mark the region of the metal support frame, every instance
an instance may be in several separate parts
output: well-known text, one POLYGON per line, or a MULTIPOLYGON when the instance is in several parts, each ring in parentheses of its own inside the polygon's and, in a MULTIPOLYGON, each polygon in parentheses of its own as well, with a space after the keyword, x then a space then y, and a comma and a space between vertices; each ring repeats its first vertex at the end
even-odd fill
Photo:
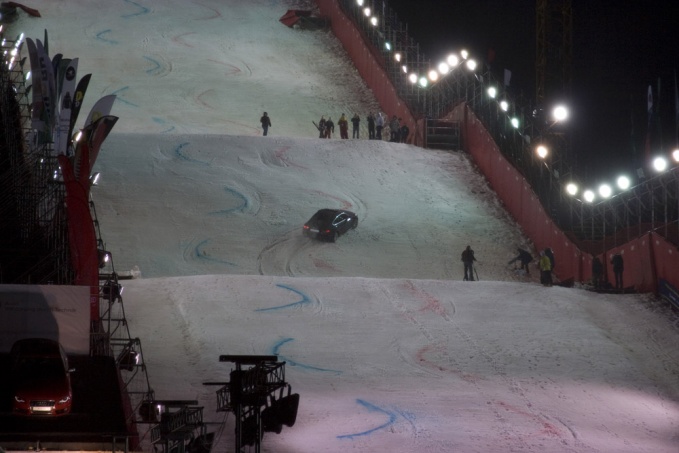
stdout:
POLYGON ((267 406, 270 398, 274 397, 276 392, 290 386, 285 380, 285 362, 278 362, 277 355, 220 355, 219 362, 230 362, 235 364, 235 369, 230 372, 230 382, 205 382, 204 385, 218 385, 222 387, 217 390, 218 411, 226 411, 235 413, 235 451, 240 453, 244 445, 254 444, 256 453, 260 452, 263 429, 262 422, 262 407, 267 406))

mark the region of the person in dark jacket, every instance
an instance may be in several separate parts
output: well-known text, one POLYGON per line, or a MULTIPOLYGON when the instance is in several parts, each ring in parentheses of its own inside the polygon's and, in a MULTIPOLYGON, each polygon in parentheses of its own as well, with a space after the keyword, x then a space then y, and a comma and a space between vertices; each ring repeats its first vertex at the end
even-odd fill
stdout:
POLYGON ((375 118, 371 111, 367 117, 368 127, 368 131, 369 137, 367 137, 371 140, 375 139, 375 118))
POLYGON ((474 281, 474 273, 473 262, 477 260, 474 255, 474 252, 469 245, 468 245, 464 251, 462 252, 461 259, 464 265, 464 276, 463 281, 474 281))
POLYGON ((351 117, 352 129, 352 138, 359 139, 359 134, 360 118, 359 116, 356 112, 352 118, 351 117))
POLYGON ((592 264, 592 282, 596 290, 602 288, 603 264, 599 258, 599 257, 594 257, 592 264))
POLYGON ((260 118, 260 122, 262 126, 264 136, 267 136, 269 126, 270 128, 271 126, 271 122, 267 112, 264 112, 262 117, 260 118))
POLYGON ((325 116, 322 116, 318 123, 319 137, 320 138, 326 138, 326 121, 324 117, 325 116))
POLYGON ((510 265, 516 262, 519 262, 521 266, 520 269, 524 270, 527 275, 529 274, 529 269, 528 264, 533 261, 533 257, 529 252, 523 249, 517 248, 518 255, 507 263, 510 265))
POLYGON ((409 133, 409 127, 405 124, 404 123, 401 127, 400 132, 400 139, 401 143, 406 143, 409 133))
POLYGON ((623 285, 623 281, 624 261, 622 255, 618 253, 618 254, 613 255, 612 260, 611 258, 611 263, 613 267, 613 271, 615 276, 615 289, 624 289, 623 285))
POLYGON ((334 123, 331 118, 330 116, 326 121, 325 124, 325 138, 330 139, 332 134, 333 132, 334 134, 334 123))

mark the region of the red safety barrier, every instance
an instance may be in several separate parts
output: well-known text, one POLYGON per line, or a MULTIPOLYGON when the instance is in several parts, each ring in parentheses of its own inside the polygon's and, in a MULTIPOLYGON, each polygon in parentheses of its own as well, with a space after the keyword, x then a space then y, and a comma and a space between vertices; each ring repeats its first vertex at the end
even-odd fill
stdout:
MULTIPOLYGON (((591 280, 592 254, 584 252, 560 230, 544 210, 537 196, 524 178, 502 154, 490 134, 468 106, 463 103, 456 107, 441 120, 458 121, 461 127, 462 149, 470 155, 510 213, 539 251, 549 246, 554 251, 556 259, 555 275, 562 281, 587 282, 591 280)), ((330 19, 332 31, 343 45, 363 79, 371 89, 387 117, 397 115, 411 130, 410 144, 424 146, 424 120, 416 118, 398 96, 380 61, 381 55, 344 14, 336 0, 317 0, 320 13, 330 19)), ((663 279, 679 289, 679 251, 676 246, 655 232, 637 232, 638 237, 621 246, 599 255, 604 265, 604 274, 608 281, 615 282, 610 259, 616 253, 620 253, 624 259, 623 286, 633 286, 639 292, 657 292, 659 279, 663 279)))

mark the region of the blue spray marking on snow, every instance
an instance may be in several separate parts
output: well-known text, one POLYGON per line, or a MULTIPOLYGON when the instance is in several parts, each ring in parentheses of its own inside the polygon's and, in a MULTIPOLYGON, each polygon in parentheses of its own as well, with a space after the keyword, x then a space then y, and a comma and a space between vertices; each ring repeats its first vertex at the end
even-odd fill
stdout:
POLYGON ((369 435, 376 431, 383 429, 392 424, 397 420, 397 415, 392 412, 386 410, 372 404, 361 399, 356 399, 357 403, 365 407, 371 412, 379 412, 384 414, 388 416, 389 418, 387 422, 381 425, 366 431, 361 432, 352 434, 342 435, 337 436, 338 439, 353 439, 357 437, 369 435))
POLYGON ((125 86, 111 93, 116 95, 116 102, 122 102, 129 105, 134 107, 138 107, 139 106, 135 104, 124 99, 121 95, 122 92, 128 90, 130 86, 125 86))
MULTIPOLYGON (((157 117, 152 117, 152 121, 160 125, 166 125, 166 121, 164 119, 157 117)), ((175 126, 170 126, 169 128, 162 131, 161 132, 161 133, 165 133, 173 131, 175 128, 175 126)))
POLYGON ((299 295, 303 298, 299 301, 284 305, 266 308, 258 309, 254 310, 257 312, 270 311, 282 309, 291 307, 299 305, 307 304, 311 302, 310 298, 305 294, 293 288, 286 285, 281 284, 277 284, 278 287, 286 289, 299 295))
POLYGON ((209 212, 210 215, 223 214, 228 214, 234 212, 242 212, 249 206, 249 202, 247 198, 241 193, 235 190, 228 187, 224 187, 225 192, 235 197, 240 199, 241 201, 240 205, 235 207, 222 210, 214 211, 209 212))
POLYGON ((140 8, 140 11, 135 13, 127 14, 120 17, 127 18, 137 16, 145 14, 148 14, 150 10, 149 9, 130 0, 125 0, 126 3, 129 3, 140 8))
POLYGON ((206 162, 197 160, 189 157, 182 153, 182 149, 186 146, 189 145, 189 142, 185 142, 177 146, 176 150, 175 148, 175 153, 179 158, 188 162, 198 163, 204 165, 209 166, 210 164, 206 162))
POLYGON ((197 258, 212 262, 234 266, 237 266, 237 264, 229 261, 214 258, 204 255, 202 248, 209 240, 207 239, 198 244, 194 249, 194 252, 197 258))
POLYGON ((272 354, 278 356, 279 360, 284 361, 289 365, 301 368, 312 371, 328 372, 336 374, 341 374, 342 372, 338 370, 328 369, 303 364, 290 359, 289 357, 282 355, 279 351, 281 346, 288 342, 293 341, 293 338, 287 338, 278 342, 272 349, 272 354))
POLYGON ((114 40, 104 38, 103 35, 111 32, 112 30, 111 29, 107 29, 100 32, 96 34, 96 39, 100 40, 100 41, 112 44, 119 44, 119 42, 114 40))
POLYGON ((161 72, 162 70, 161 64, 156 60, 152 58, 147 56, 143 56, 144 59, 154 64, 156 66, 152 68, 147 70, 146 69, 146 73, 151 74, 156 74, 161 72))

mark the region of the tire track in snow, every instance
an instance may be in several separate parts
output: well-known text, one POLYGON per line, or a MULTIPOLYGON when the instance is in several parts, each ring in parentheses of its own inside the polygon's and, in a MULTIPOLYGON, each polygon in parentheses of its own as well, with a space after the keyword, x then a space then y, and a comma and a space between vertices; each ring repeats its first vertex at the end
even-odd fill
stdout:
POLYGON ((257 267, 260 275, 279 275, 296 276, 296 272, 293 265, 299 255, 311 247, 311 242, 305 239, 297 229, 287 232, 281 237, 261 250, 257 258, 257 267), (275 272, 278 265, 279 272, 275 272), (265 267, 270 267, 270 269, 265 269, 265 267))

